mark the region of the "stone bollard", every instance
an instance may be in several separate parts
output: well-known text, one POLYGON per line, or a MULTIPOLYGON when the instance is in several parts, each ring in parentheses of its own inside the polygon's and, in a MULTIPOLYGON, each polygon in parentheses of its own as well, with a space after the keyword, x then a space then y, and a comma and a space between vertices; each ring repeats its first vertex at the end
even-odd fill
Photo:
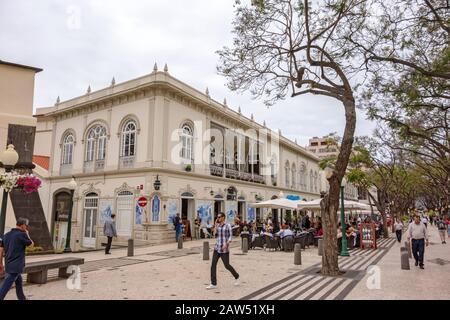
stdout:
POLYGON ((321 256, 323 255, 323 239, 318 239, 318 255, 321 256))
POLYGON ((208 241, 204 241, 203 244, 203 260, 209 260, 209 243, 208 241))
POLYGON ((243 238, 242 241, 243 239, 242 247, 243 245, 242 251, 243 253, 247 253, 248 251, 248 238, 243 238))
POLYGON ((401 269, 404 270, 410 270, 408 254, 408 249, 403 247, 400 248, 401 260, 401 269))
POLYGON ((181 233, 178 238, 178 249, 182 249, 183 247, 183 236, 181 233))
POLYGON ((301 245, 298 243, 296 243, 294 247, 294 264, 297 265, 301 265, 301 245))
POLYGON ((132 257, 130 256, 134 256, 134 240, 132 239, 128 239, 128 249, 127 256, 132 257))
POLYGON ((405 248, 407 249, 408 253, 408 255, 409 259, 412 259, 412 251, 410 243, 407 241, 405 241, 405 248))

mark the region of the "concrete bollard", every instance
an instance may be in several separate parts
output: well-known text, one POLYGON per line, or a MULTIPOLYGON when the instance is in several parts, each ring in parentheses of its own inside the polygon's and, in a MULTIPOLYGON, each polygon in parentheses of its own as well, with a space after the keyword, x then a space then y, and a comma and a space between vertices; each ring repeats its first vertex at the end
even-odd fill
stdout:
POLYGON ((323 255, 323 239, 318 239, 318 255, 321 256, 323 255))
POLYGON ((294 247, 294 264, 297 265, 301 265, 301 245, 298 243, 296 243, 294 247))
POLYGON ((242 241, 243 239, 242 247, 243 245, 242 251, 243 253, 247 253, 248 251, 248 238, 243 238, 242 241))
POLYGON ((412 251, 410 243, 407 241, 405 241, 405 248, 407 249, 408 253, 408 255, 409 259, 412 259, 412 251))
POLYGON ((134 256, 134 240, 132 239, 128 239, 128 249, 127 256, 132 257, 130 256, 134 256))
POLYGON ((204 241, 203 244, 203 260, 209 260, 209 243, 208 241, 204 241))
POLYGON ((408 249, 403 247, 400 248, 401 260, 401 269, 404 270, 410 270, 409 260, 408 255, 408 249))
POLYGON ((178 249, 182 249, 183 247, 183 236, 181 233, 178 238, 178 249))

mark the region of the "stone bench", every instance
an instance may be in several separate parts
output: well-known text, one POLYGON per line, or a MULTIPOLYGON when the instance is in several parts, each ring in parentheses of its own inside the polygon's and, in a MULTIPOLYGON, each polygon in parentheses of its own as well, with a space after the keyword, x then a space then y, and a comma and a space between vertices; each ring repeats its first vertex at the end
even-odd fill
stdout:
POLYGON ((48 270, 53 269, 59 269, 58 273, 58 277, 64 278, 68 278, 71 274, 67 274, 67 268, 72 265, 79 265, 84 264, 84 259, 78 258, 67 257, 67 258, 56 259, 52 260, 42 261, 27 263, 24 269, 23 273, 27 274, 27 283, 44 284, 47 282, 48 270))

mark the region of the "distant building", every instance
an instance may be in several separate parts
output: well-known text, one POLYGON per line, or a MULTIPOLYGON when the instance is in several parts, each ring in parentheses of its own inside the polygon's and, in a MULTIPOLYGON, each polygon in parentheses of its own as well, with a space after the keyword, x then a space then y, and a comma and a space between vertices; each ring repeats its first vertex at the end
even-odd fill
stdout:
MULTIPOLYGON (((327 139, 330 139, 326 136, 321 138, 315 137, 309 140, 309 145, 305 148, 310 152, 320 159, 325 159, 331 156, 337 156, 339 153, 338 147, 333 145, 328 145, 327 139)), ((358 192, 358 188, 352 184, 348 183, 344 179, 345 183, 344 194, 345 199, 350 200, 356 200, 360 199, 358 192)), ((322 180, 322 190, 328 192, 329 188, 328 182, 325 178, 324 173, 321 178, 322 180)))
POLYGON ((319 158, 322 159, 335 155, 337 156, 339 152, 336 146, 331 146, 327 145, 327 137, 317 138, 319 137, 313 137, 313 138, 309 140, 309 144, 306 148, 307 150, 315 155, 319 158))

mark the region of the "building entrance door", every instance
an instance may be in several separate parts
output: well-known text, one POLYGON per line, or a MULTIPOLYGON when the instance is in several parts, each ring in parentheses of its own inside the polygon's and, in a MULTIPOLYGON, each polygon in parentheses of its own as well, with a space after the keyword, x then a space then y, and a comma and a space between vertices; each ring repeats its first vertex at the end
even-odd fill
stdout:
POLYGON ((132 226, 134 203, 134 196, 132 192, 128 191, 123 191, 118 194, 117 201, 117 216, 116 221, 117 227, 117 232, 118 236, 131 237, 132 233, 132 226))
POLYGON ((85 199, 84 208, 84 216, 83 240, 82 238, 83 247, 94 248, 96 247, 96 228, 97 224, 98 202, 98 195, 94 193, 86 195, 85 199))
POLYGON ((186 198, 182 198, 181 201, 182 201, 181 210, 181 216, 183 224, 184 232, 187 238, 191 238, 192 236, 194 219, 194 199, 186 198))
POLYGON ((214 203, 214 222, 216 221, 217 217, 220 212, 224 212, 224 201, 222 200, 216 200, 214 203))

